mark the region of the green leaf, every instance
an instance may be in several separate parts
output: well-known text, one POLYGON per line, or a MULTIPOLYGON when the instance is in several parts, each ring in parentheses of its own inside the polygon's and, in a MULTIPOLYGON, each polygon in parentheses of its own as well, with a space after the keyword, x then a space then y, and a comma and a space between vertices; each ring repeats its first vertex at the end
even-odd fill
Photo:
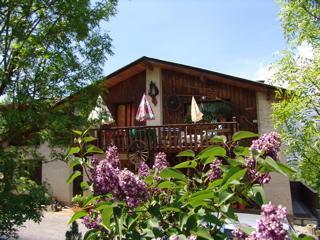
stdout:
POLYGON ((82 189, 83 191, 84 189, 84 191, 88 189, 89 187, 88 183, 86 181, 82 181, 80 184, 80 185, 82 189))
POLYGON ((197 226, 197 215, 195 214, 191 214, 193 215, 190 215, 187 219, 185 226, 187 231, 190 231, 196 228, 197 226))
POLYGON ((90 230, 86 232, 84 236, 84 240, 98 240, 98 238, 97 234, 98 230, 96 229, 92 229, 94 230, 90 230))
POLYGON ((67 154, 67 156, 69 156, 80 152, 80 147, 73 147, 71 148, 70 148, 67 154))
POLYGON ((82 175, 83 174, 79 171, 77 170, 75 171, 71 174, 67 180, 68 185, 69 184, 76 178, 82 175))
POLYGON ((174 166, 175 169, 184 168, 195 168, 197 166, 197 162, 194 160, 189 160, 178 164, 174 166))
POLYGON ((305 236, 299 239, 300 240, 315 240, 315 238, 311 236, 305 236))
POLYGON ((223 175, 223 181, 225 182, 223 186, 221 187, 220 191, 221 191, 228 188, 230 184, 234 183, 238 183, 236 182, 237 180, 239 181, 243 178, 246 173, 247 169, 242 169, 238 167, 232 167, 228 169, 227 173, 223 175))
POLYGON ((161 182, 157 187, 161 189, 174 189, 179 187, 173 182, 167 181, 163 181, 165 182, 161 182))
POLYGON ((196 237, 200 237, 208 240, 212 240, 215 239, 211 236, 209 231, 203 228, 199 228, 195 231, 191 231, 192 234, 198 236, 196 237))
POLYGON ((214 225, 222 226, 223 223, 213 214, 212 213, 209 213, 205 214, 202 218, 204 222, 213 224, 214 225))
POLYGON ((231 193, 227 191, 222 191, 219 195, 219 205, 222 205, 223 204, 232 197, 234 196, 234 193, 231 193))
POLYGON ((97 147, 93 145, 88 145, 86 152, 86 154, 93 153, 103 154, 104 152, 104 151, 97 147))
POLYGON ((103 209, 102 214, 102 221, 105 226, 109 229, 111 228, 111 224, 110 223, 111 217, 113 213, 113 208, 111 207, 107 207, 103 209))
POLYGON ((256 137, 260 136, 258 134, 248 131, 239 131, 235 133, 234 133, 232 137, 232 141, 235 142, 243 139, 256 137))
POLYGON ((191 150, 187 150, 183 151, 177 154, 176 156, 179 157, 195 157, 195 153, 191 150))
POLYGON ((271 157, 267 156, 265 160, 264 161, 265 164, 270 167, 275 171, 283 175, 287 176, 287 175, 280 167, 277 162, 272 159, 271 157))
POLYGON ((246 162, 244 157, 242 156, 238 156, 235 158, 227 158, 228 163, 233 166, 240 166, 245 165, 246 162))
POLYGON ((71 159, 68 161, 68 165, 71 169, 72 168, 75 166, 80 165, 82 160, 81 159, 81 158, 76 157, 71 159))
POLYGON ((119 203, 113 202, 115 203, 109 202, 103 202, 99 203, 95 205, 95 209, 98 211, 100 211, 106 208, 111 208, 109 207, 113 208, 119 205, 117 204, 119 203))
POLYGON ((209 157, 204 159, 206 161, 203 161, 203 164, 206 165, 210 164, 217 159, 214 155, 213 157, 209 157))
POLYGON ((98 196, 90 195, 89 197, 88 195, 88 199, 84 202, 84 207, 85 207, 96 201, 96 200, 100 198, 100 196, 98 196))
POLYGON ((188 204, 194 209, 200 206, 204 207, 207 206, 208 206, 208 202, 207 200, 203 200, 199 199, 201 200, 196 200, 188 201, 188 204))
POLYGON ((254 230, 255 232, 255 228, 247 226, 240 225, 239 228, 240 230, 248 235, 250 235, 254 230))
POLYGON ((78 130, 72 130, 73 133, 79 136, 82 136, 83 132, 78 130))
POLYGON ((218 179, 214 180, 214 181, 209 183, 208 188, 209 189, 215 188, 216 187, 220 185, 223 181, 223 179, 218 179))
POLYGON ((170 178, 179 179, 185 181, 187 181, 187 177, 181 172, 178 170, 171 168, 167 168, 163 170, 159 173, 160 177, 165 178, 170 178))
POLYGON ((294 169, 288 166, 287 165, 280 162, 276 163, 278 164, 278 166, 282 171, 288 175, 291 175, 296 173, 297 171, 294 169))
POLYGON ((181 212, 183 211, 179 208, 175 207, 163 207, 165 208, 161 208, 161 212, 181 212))
POLYGON ((256 203, 260 206, 267 203, 267 200, 265 192, 262 186, 260 185, 255 185, 252 187, 253 195, 254 199, 256 203))
POLYGON ((144 179, 145 183, 149 186, 153 183, 154 177, 151 175, 148 176, 144 179))
POLYGON ((235 147, 233 151, 236 156, 248 156, 250 153, 250 151, 248 147, 240 146, 236 146, 238 147, 235 147))
POLYGON ((223 135, 217 135, 213 137, 210 139, 211 144, 212 143, 226 143, 227 141, 227 137, 223 135))
POLYGON ((83 210, 81 211, 79 211, 74 214, 69 221, 68 224, 71 224, 72 223, 78 219, 83 217, 87 215, 87 212, 83 210))
POLYGON ((148 212, 154 217, 158 219, 162 219, 162 215, 160 209, 161 206, 159 204, 155 204, 157 205, 151 206, 149 207, 148 212))
POLYGON ((207 193, 203 193, 196 196, 190 198, 189 200, 190 202, 194 202, 202 200, 210 199, 214 198, 214 193, 211 191, 207 193))
POLYGON ((86 137, 83 138, 84 142, 87 142, 85 143, 90 142, 97 140, 97 138, 90 136, 86 137))
POLYGON ((230 176, 227 180, 227 183, 229 183, 233 181, 234 180, 241 180, 243 178, 247 171, 247 169, 239 169, 241 170, 237 171, 230 176))
POLYGON ((226 156, 226 151, 223 147, 219 146, 209 146, 199 153, 197 157, 203 160, 207 159, 209 157, 214 157, 219 156, 223 157, 226 156))

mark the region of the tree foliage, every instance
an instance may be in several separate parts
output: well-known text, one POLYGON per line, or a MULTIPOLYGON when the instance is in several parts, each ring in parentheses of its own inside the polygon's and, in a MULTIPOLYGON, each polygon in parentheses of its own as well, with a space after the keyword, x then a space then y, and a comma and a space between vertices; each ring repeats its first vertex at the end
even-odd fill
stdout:
POLYGON ((35 165, 30 164, 31 158, 33 163, 35 163, 35 157, 29 149, 0 149, 0 228, 0 236, 16 236, 15 232, 16 232, 18 226, 22 225, 27 220, 32 220, 38 222, 41 220, 42 212, 50 201, 50 199, 44 186, 40 186, 30 179, 30 171, 35 165))
MULTIPOLYGON (((31 135, 36 137, 43 130, 41 137, 57 131, 61 132, 61 128, 74 116, 75 102, 69 106, 64 105, 64 109, 57 108, 56 104, 65 97, 79 91, 84 87, 102 78, 102 67, 108 55, 112 53, 111 48, 111 40, 107 33, 102 32, 100 25, 102 21, 107 21, 109 17, 115 14, 116 0, 91 1, 87 0, 58 1, 44 0, 6 0, 1 2, 0 37, 0 96, 6 96, 9 100, 7 105, 2 107, 2 123, 1 130, 2 140, 11 143, 16 143, 17 139, 21 140, 21 136, 30 140, 31 135)), ((87 101, 93 104, 96 98, 87 96, 94 87, 86 88, 85 96, 87 101)), ((82 101, 82 108, 78 108, 78 115, 82 113, 85 108, 82 101)))
POLYGON ((101 29, 101 23, 108 21, 116 12, 117 0, 68 0, 64 1, 46 0, 0 0, 0 96, 2 100, 0 107, 0 177, 0 201, 0 234, 8 235, 18 226, 28 219, 39 221, 46 197, 42 188, 30 180, 31 165, 35 162, 36 150, 31 152, 32 146, 36 146, 45 141, 55 146, 69 144, 71 139, 70 129, 84 125, 90 111, 94 105, 97 97, 101 90, 97 88, 102 78, 102 67, 108 55, 112 54, 111 47, 111 39, 108 34, 101 29), (30 161, 24 161, 26 154, 30 161), (67 100, 61 100, 70 95, 67 100), (24 166, 24 171, 19 171, 24 166))
POLYGON ((295 165, 299 171, 297 177, 305 181, 312 186, 320 190, 320 116, 320 10, 320 3, 316 0, 300 0, 288 1, 280 0, 280 18, 285 36, 287 40, 287 49, 283 51, 280 59, 272 66, 275 71, 274 82, 278 85, 285 86, 286 90, 278 92, 279 102, 273 105, 273 118, 276 126, 282 129, 282 135, 287 145, 287 150, 289 154, 291 164, 295 165))

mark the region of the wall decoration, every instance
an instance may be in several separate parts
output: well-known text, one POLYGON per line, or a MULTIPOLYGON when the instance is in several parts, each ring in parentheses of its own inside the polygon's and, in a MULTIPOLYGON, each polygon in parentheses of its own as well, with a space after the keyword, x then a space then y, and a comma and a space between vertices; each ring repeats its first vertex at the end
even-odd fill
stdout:
POLYGON ((155 83, 152 80, 149 85, 149 89, 148 94, 152 99, 152 103, 156 106, 157 105, 157 101, 156 97, 159 93, 159 90, 155 83))

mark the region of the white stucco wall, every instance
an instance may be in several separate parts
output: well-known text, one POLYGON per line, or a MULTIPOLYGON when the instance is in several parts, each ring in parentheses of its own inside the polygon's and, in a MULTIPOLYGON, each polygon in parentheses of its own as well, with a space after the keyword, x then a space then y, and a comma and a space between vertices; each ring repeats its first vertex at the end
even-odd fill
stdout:
POLYGON ((155 120, 148 120, 146 124, 147 125, 149 126, 162 125, 163 121, 162 116, 163 118, 162 110, 163 106, 162 99, 162 90, 161 73, 161 69, 157 67, 153 67, 152 69, 147 69, 146 72, 146 95, 148 100, 155 115, 155 120), (148 95, 149 87, 151 81, 155 83, 159 90, 159 93, 157 97, 156 96, 157 101, 157 105, 152 104, 152 98, 148 95))
MULTIPOLYGON (((42 166, 42 182, 47 184, 49 192, 59 201, 66 203, 70 203, 72 199, 73 189, 73 185, 66 182, 67 178, 69 177, 72 172, 72 169, 68 167, 66 163, 61 161, 51 161, 53 162, 43 163, 42 166)), ((39 152, 45 156, 46 160, 50 161, 51 157, 49 156, 51 151, 47 144, 42 144, 39 148, 39 152)))
MULTIPOLYGON (((268 200, 275 204, 280 204, 287 207, 289 214, 292 214, 292 205, 290 187, 289 181, 288 177, 286 177, 276 173, 272 173, 271 180, 268 184, 264 186, 268 200)), ((268 132, 275 131, 272 124, 271 117, 272 110, 271 106, 272 104, 272 100, 268 98, 267 93, 257 92, 257 107, 258 127, 258 131, 260 135, 268 132)), ((279 158, 281 162, 286 163, 286 157, 282 154, 280 154, 279 158)))

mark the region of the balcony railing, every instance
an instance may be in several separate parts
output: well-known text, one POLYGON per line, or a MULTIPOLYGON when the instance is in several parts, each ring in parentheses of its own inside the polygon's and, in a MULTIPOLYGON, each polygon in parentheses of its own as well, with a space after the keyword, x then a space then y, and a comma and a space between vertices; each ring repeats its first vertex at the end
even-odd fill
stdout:
POLYGON ((161 151, 168 152, 172 152, 176 153, 188 149, 190 149, 196 152, 203 149, 211 144, 210 139, 217 135, 225 135, 230 140, 233 133, 238 130, 238 124, 235 117, 234 117, 231 122, 207 123, 183 124, 172 124, 157 126, 146 126, 124 127, 118 127, 104 128, 104 127, 95 130, 95 134, 98 139, 98 146, 105 150, 109 145, 113 145, 117 146, 120 153, 128 153, 132 147, 138 142, 143 145, 150 152, 157 152, 161 151))

